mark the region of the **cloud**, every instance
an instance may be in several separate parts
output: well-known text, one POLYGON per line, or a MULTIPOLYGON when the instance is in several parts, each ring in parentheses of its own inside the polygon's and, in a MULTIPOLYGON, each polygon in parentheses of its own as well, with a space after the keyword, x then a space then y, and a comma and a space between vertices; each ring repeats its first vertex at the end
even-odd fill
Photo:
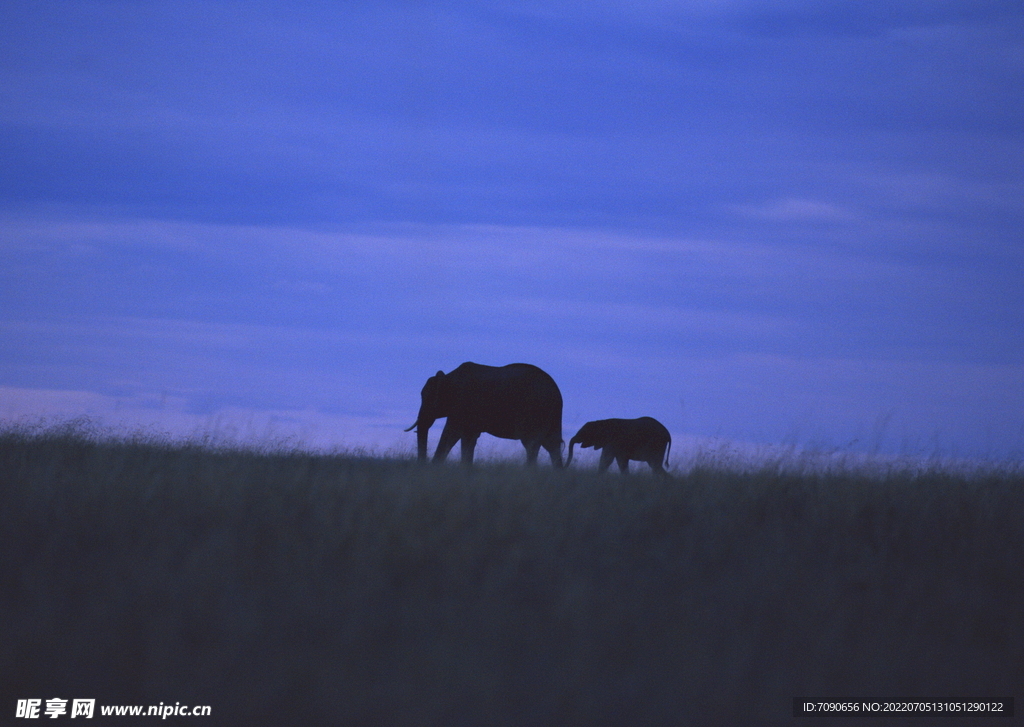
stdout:
POLYGON ((775 222, 842 222, 853 221, 857 217, 853 211, 846 209, 841 206, 825 202, 803 199, 787 198, 773 201, 760 205, 751 206, 745 205, 736 206, 737 211, 755 217, 775 222))
MULTIPOLYGON (((938 341, 960 342, 944 356, 1004 359, 1020 339, 1007 303, 1020 299, 1019 268, 1002 262, 978 247, 970 270, 955 256, 919 258, 899 250, 846 249, 813 241, 797 244, 632 234, 580 229, 453 225, 374 225, 345 230, 124 220, 102 223, 38 222, 10 216, 0 222, 0 243, 9 261, 0 298, 15 321, 93 316, 100 320, 149 320, 265 327, 269 330, 332 331, 344 336, 407 335, 412 342, 438 335, 438 341, 476 341, 501 335, 573 339, 613 332, 620 341, 647 346, 768 346, 779 352, 825 348, 836 353, 854 350, 936 356, 938 341)), ((214 331, 226 345, 236 334, 214 331)))
MULTIPOLYGON (((868 39, 798 38, 783 42, 741 38, 724 18, 757 16, 757 6, 748 3, 638 4, 606 3, 585 12, 559 4, 538 20, 547 32, 521 25, 537 5, 500 12, 460 3, 424 8, 399 4, 303 9, 284 17, 267 9, 184 3, 174 13, 110 4, 15 13, 7 28, 0 74, 8 98, 0 113, 0 150, 7 163, 0 203, 130 207, 135 216, 291 224, 360 220, 622 227, 700 228, 715 221, 721 206, 755 206, 771 199, 820 200, 820 186, 834 184, 827 202, 843 209, 868 209, 876 202, 845 182, 855 173, 931 173, 957 150, 990 151, 970 167, 1004 166, 1021 155, 1009 138, 975 137, 980 131, 1020 131, 1019 47, 996 29, 956 26, 945 35, 919 35, 884 44, 868 39), (889 145, 886 134, 946 130, 938 159, 920 159, 908 170, 903 141, 889 145)), ((785 17, 899 16, 957 18, 965 4, 944 4, 940 13, 914 2, 847 10, 834 3, 790 3, 778 11, 785 17)))

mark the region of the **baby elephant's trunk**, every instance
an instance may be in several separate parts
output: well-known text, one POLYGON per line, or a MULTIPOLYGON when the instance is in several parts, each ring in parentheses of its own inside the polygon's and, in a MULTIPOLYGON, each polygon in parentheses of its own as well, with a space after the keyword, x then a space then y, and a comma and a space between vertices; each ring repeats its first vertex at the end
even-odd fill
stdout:
POLYGON ((565 468, 568 468, 573 458, 573 448, 580 440, 576 438, 570 439, 567 458, 564 465, 565 468))

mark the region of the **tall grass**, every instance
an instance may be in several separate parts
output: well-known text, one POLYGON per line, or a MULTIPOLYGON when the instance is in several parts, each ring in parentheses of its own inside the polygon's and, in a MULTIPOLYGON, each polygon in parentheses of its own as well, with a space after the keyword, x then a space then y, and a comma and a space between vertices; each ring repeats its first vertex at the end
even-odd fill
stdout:
POLYGON ((969 699, 1017 696, 1024 677, 1024 480, 1019 471, 876 470, 735 466, 705 460, 672 479, 507 465, 419 466, 416 461, 126 439, 110 440, 73 430, 0 432, 0 710, 11 710, 17 698, 95 698, 101 704, 210 704, 213 724, 422 724, 455 725, 591 724, 792 724, 792 699, 969 699))

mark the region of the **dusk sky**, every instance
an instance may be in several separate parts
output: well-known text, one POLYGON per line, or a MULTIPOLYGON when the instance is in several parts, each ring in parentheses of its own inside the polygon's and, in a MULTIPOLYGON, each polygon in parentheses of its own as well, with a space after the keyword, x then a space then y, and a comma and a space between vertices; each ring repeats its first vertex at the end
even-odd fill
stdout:
POLYGON ((212 431, 258 439, 291 436, 317 447, 368 447, 412 454, 420 388, 429 376, 468 361, 494 365, 527 361, 548 370, 564 393, 564 439, 589 419, 649 415, 674 434, 673 460, 707 441, 930 456, 1024 459, 1024 7, 1019 0, 753 0, 534 2, 5 2, 0 5, 0 418, 7 422, 89 416, 104 424, 181 434, 212 431))

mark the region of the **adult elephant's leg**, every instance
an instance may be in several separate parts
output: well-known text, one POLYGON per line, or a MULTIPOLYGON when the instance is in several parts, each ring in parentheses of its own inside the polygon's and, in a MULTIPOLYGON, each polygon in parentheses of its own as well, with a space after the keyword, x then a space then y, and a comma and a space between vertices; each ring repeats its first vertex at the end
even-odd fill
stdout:
POLYGON ((527 458, 527 465, 536 466, 536 463, 540 446, 540 442, 535 440, 528 440, 524 439, 522 442, 526 450, 527 458))
POLYGON ((613 452, 607 448, 602 451, 599 463, 599 472, 605 472, 615 458, 613 452))
POLYGON ((629 458, 623 455, 621 455, 616 458, 621 473, 628 473, 629 469, 629 458))
POLYGON ((543 446, 549 453, 553 467, 558 468, 563 468, 562 451, 561 453, 562 443, 560 439, 558 441, 550 440, 544 443, 543 446))
POLYGON ((478 433, 464 433, 461 439, 461 458, 462 464, 469 466, 473 463, 475 448, 479 435, 478 433))
POLYGON ((435 462, 444 462, 450 451, 461 437, 461 432, 457 431, 456 427, 452 426, 449 420, 446 424, 441 434, 433 460, 435 462))

